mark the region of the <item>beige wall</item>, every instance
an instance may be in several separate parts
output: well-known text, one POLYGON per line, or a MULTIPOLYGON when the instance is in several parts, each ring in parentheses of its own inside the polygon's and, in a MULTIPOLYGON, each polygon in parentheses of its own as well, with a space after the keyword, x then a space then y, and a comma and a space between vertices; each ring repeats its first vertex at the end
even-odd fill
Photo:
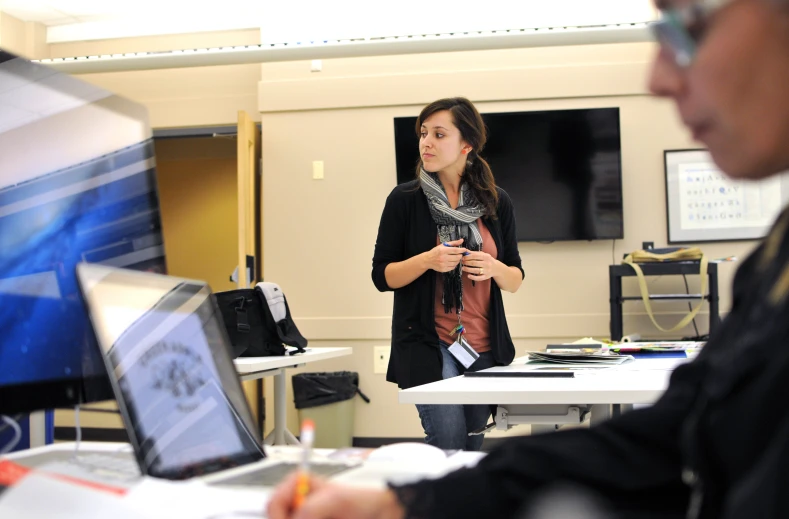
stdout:
POLYGON ((238 110, 244 110, 258 120, 255 87, 260 78, 259 65, 232 65, 227 66, 90 74, 79 76, 80 78, 143 104, 149 109, 151 126, 157 128, 195 127, 219 125, 236 124, 238 110))
POLYGON ((0 47, 6 50, 27 58, 36 59, 49 57, 46 42, 46 29, 44 25, 36 22, 24 22, 6 13, 0 12, 0 47))
MULTIPOLYGON (((230 65, 225 66, 88 74, 78 76, 82 79, 144 104, 150 111, 150 121, 153 128, 193 127, 232 124, 236 124, 238 110, 245 110, 258 120, 256 93, 257 84, 260 79, 260 67, 256 65, 230 65)), ((260 41, 259 30, 240 30, 205 33, 55 44, 48 46, 52 58, 60 57, 165 50, 256 44, 260 41)))
MULTIPOLYGON (((609 323, 607 266, 645 241, 666 244, 663 150, 694 147, 669 103, 649 97, 644 87, 652 45, 631 44, 336 60, 324 61, 322 73, 309 73, 309 62, 264 64, 259 93, 263 137, 264 213, 265 227, 264 254, 267 280, 281 284, 302 333, 316 346, 353 346, 354 352, 350 358, 309 366, 304 370, 352 369, 360 372, 362 389, 374 400, 371 405, 358 401, 355 436, 414 437, 422 434, 414 408, 397 404, 397 388, 372 371, 372 347, 389 343, 392 297, 376 291, 370 279, 371 259, 380 216, 386 196, 395 185, 393 117, 419 114, 421 106, 439 97, 466 95, 484 112, 619 106, 621 119, 625 229, 625 240, 544 244, 520 243, 526 278, 518 294, 505 294, 505 307, 518 354, 554 342, 586 336, 607 337, 609 323), (325 161, 325 180, 311 180, 311 161, 325 161)), ((625 332, 659 336, 645 316, 641 303, 626 305, 625 332)), ((753 243, 704 244, 709 256, 744 255, 753 243)), ((685 291, 681 279, 652 278, 649 290, 670 292, 685 291)), ((722 309, 728 309, 733 264, 721 265, 722 309)), ((665 322, 675 321, 687 309, 680 303, 665 303, 658 308, 665 322)), ((697 319, 702 333, 707 329, 706 314, 697 319)), ((635 284, 627 283, 627 291, 636 294, 635 284)), ((691 279, 691 290, 698 289, 698 279, 691 279)), ((291 428, 297 425, 294 413, 290 415, 291 428)))

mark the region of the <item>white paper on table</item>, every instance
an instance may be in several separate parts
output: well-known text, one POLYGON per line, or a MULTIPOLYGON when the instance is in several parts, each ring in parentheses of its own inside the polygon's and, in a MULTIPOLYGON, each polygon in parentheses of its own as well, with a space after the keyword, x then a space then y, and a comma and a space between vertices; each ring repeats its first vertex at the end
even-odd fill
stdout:
POLYGON ((0 516, 4 519, 26 519, 44 517, 51 519, 145 519, 147 516, 128 507, 122 496, 40 473, 31 472, 13 485, 0 496, 0 516))
POLYGON ((130 491, 124 499, 125 504, 131 509, 143 514, 148 519, 171 519, 175 517, 179 519, 199 519, 264 516, 264 511, 273 488, 249 488, 209 486, 199 481, 175 482, 146 477, 141 483, 130 491))

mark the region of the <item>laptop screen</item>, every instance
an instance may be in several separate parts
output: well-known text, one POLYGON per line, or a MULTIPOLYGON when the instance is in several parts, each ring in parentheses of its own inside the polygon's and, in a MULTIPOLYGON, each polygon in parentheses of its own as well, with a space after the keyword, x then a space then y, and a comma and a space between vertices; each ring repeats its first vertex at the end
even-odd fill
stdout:
POLYGON ((230 354, 228 340, 207 284, 175 277, 83 263, 77 266, 78 278, 127 429, 143 473, 170 479, 181 479, 255 461, 264 457, 255 425, 230 354))

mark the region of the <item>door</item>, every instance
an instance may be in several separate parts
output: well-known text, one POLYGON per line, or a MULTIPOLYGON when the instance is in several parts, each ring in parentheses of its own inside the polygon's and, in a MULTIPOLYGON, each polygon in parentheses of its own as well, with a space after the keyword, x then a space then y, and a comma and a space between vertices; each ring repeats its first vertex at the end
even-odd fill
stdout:
MULTIPOLYGON (((250 115, 243 111, 238 111, 237 149, 237 165, 238 249, 237 286, 241 288, 254 287, 256 283, 263 280, 261 244, 262 236, 261 188, 260 161, 260 131, 250 115)), ((265 403, 263 379, 243 383, 246 395, 258 422, 259 430, 262 436, 265 418, 265 403)))
POLYGON ((243 111, 238 111, 237 157, 238 161, 238 265, 237 284, 240 289, 252 286, 263 279, 262 266, 262 257, 260 246, 262 235, 260 173, 258 168, 260 151, 260 134, 257 126, 249 115, 243 111))

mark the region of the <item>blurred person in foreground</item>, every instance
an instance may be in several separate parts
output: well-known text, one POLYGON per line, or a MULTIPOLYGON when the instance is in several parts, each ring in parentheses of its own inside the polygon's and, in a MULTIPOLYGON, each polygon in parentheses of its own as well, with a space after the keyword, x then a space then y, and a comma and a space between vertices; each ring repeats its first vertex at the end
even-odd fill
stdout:
MULTIPOLYGON (((269 505, 271 519, 464 518, 516 518, 555 485, 571 485, 595 496, 606 505, 608 518, 788 518, 789 512, 789 413, 785 410, 789 389, 789 212, 785 209, 764 241, 741 266, 734 281, 732 310, 696 359, 676 369, 666 394, 652 407, 628 413, 590 429, 511 439, 489 454, 475 468, 459 470, 437 480, 428 480, 378 491, 350 488, 316 479, 314 488, 302 509, 289 509, 294 480, 281 484, 269 505)), ((760 180, 789 169, 789 0, 658 0, 663 17, 652 27, 660 43, 648 83, 653 94, 673 100, 682 119, 698 141, 707 147, 718 166, 732 179, 760 180)))

